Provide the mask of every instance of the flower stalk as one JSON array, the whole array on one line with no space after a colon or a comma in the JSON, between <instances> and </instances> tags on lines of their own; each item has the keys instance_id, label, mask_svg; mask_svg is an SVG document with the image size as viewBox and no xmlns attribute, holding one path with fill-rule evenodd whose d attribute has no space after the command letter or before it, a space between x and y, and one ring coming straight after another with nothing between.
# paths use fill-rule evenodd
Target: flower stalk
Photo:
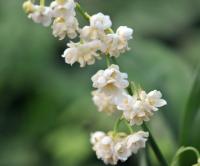
<instances>
[{"instance_id":1,"label":"flower stalk","mask_svg":"<svg viewBox=\"0 0 200 166\"><path fill-rule=\"evenodd\" d=\"M154 138L151 133L151 132L145 123L143 123L142 126L143 130L148 131L149 133L149 139L148 141L157 158L161 165L164 166L168 166L168 164L162 153L157 144Z\"/></svg>"},{"instance_id":2,"label":"flower stalk","mask_svg":"<svg viewBox=\"0 0 200 166\"><path fill-rule=\"evenodd\" d=\"M45 0L40 0L40 6L44 7L45 5Z\"/></svg>"}]
</instances>

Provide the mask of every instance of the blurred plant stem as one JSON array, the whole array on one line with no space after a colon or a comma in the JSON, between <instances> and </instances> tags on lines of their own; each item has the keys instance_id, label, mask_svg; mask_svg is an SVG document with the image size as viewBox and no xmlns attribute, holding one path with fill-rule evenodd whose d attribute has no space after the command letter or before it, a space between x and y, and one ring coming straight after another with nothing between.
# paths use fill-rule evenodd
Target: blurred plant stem
<instances>
[{"instance_id":1,"label":"blurred plant stem","mask_svg":"<svg viewBox=\"0 0 200 166\"><path fill-rule=\"evenodd\" d=\"M151 132L145 123L143 123L142 126L143 130L148 131L149 133L149 143L151 146L151 147L153 150L158 160L162 166L168 166L168 164L159 148L156 142L151 133Z\"/></svg>"},{"instance_id":2,"label":"blurred plant stem","mask_svg":"<svg viewBox=\"0 0 200 166\"><path fill-rule=\"evenodd\" d=\"M45 6L45 0L40 0L40 6Z\"/></svg>"}]
</instances>

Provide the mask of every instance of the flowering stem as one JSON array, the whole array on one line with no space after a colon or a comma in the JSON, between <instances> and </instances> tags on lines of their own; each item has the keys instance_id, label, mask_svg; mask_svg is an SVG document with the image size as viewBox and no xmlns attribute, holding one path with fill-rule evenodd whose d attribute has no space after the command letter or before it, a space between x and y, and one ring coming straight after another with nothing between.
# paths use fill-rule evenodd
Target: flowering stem
<instances>
[{"instance_id":1,"label":"flowering stem","mask_svg":"<svg viewBox=\"0 0 200 166\"><path fill-rule=\"evenodd\" d=\"M114 126L114 133L117 133L118 129L120 124L123 119L121 117L117 119Z\"/></svg>"},{"instance_id":2,"label":"flowering stem","mask_svg":"<svg viewBox=\"0 0 200 166\"><path fill-rule=\"evenodd\" d=\"M168 164L159 148L150 131L146 125L147 124L143 123L142 127L144 130L149 132L149 142L157 158L162 166L168 166Z\"/></svg>"},{"instance_id":3,"label":"flowering stem","mask_svg":"<svg viewBox=\"0 0 200 166\"><path fill-rule=\"evenodd\" d=\"M85 18L87 22L88 21L90 20L90 15L81 8L80 4L76 2L76 8L80 14L84 17L84 20Z\"/></svg>"},{"instance_id":4,"label":"flowering stem","mask_svg":"<svg viewBox=\"0 0 200 166\"><path fill-rule=\"evenodd\" d=\"M107 68L108 67L111 65L110 59L110 56L109 55L105 55L106 59Z\"/></svg>"},{"instance_id":5,"label":"flowering stem","mask_svg":"<svg viewBox=\"0 0 200 166\"><path fill-rule=\"evenodd\" d=\"M129 124L126 119L122 119L124 120L124 123L128 129L131 135L133 133L133 129L132 128Z\"/></svg>"}]
</instances>

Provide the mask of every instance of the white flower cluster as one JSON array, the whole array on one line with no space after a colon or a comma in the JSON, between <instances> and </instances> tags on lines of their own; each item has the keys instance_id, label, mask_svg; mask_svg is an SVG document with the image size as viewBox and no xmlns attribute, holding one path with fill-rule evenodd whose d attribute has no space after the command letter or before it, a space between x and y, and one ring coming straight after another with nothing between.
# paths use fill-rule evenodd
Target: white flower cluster
<instances>
[{"instance_id":1,"label":"white flower cluster","mask_svg":"<svg viewBox=\"0 0 200 166\"><path fill-rule=\"evenodd\" d=\"M121 73L119 70L119 66L115 65L112 65L105 70L100 70L92 77L93 85L94 88L96 88L98 89L92 92L94 104L97 105L99 111L102 112L112 113L116 111L117 109L117 104L120 99L125 92L125 88L127 88L129 84L128 80L127 82L128 75L125 73Z\"/></svg>"},{"instance_id":2,"label":"white flower cluster","mask_svg":"<svg viewBox=\"0 0 200 166\"><path fill-rule=\"evenodd\" d=\"M136 94L132 96L127 93L125 89L126 88L127 88L129 84L127 80L129 76L125 73L121 73L119 70L119 66L115 65L112 65L105 70L100 70L92 77L93 85L94 88L98 89L92 92L94 102L100 112L106 112L110 114L118 110L124 111L123 112L123 117L129 121L131 125L141 125L144 121L148 121L155 111L157 111L159 107L161 107L167 104L167 103L163 98L162 100L162 95L160 91L154 90L150 92L147 94L145 91L141 90Z\"/></svg>"},{"instance_id":3,"label":"white flower cluster","mask_svg":"<svg viewBox=\"0 0 200 166\"><path fill-rule=\"evenodd\" d=\"M125 119L127 119L130 123L132 125L140 125L145 121L149 121L154 112L158 110L158 108L163 106L167 104L167 102L163 99L161 99L162 95L160 91L154 90L148 93L148 94L144 91L143 90L139 91L139 94L131 96L129 94L125 94L119 105L117 107L118 109L123 111L123 115Z\"/></svg>"},{"instance_id":4,"label":"white flower cluster","mask_svg":"<svg viewBox=\"0 0 200 166\"><path fill-rule=\"evenodd\" d=\"M91 142L93 146L93 150L95 151L98 158L103 160L105 164L108 164L115 165L120 161L124 162L125 161L133 154L131 153L137 153L139 149L144 148L148 137L149 136L148 132L139 131L139 132L129 135L124 134L126 133L118 133L118 135L108 134L105 133L100 131L97 131L91 135Z\"/></svg>"},{"instance_id":5,"label":"white flower cluster","mask_svg":"<svg viewBox=\"0 0 200 166\"><path fill-rule=\"evenodd\" d=\"M33 4L30 0L27 0L23 5L24 10L28 13L28 17L32 19L35 23L40 23L44 26L48 26L51 25L53 19L54 19L52 27L53 33L54 36L59 38L61 40L65 38L67 36L72 39L76 37L77 36L78 26L78 22L75 16L76 16L75 9L76 5L74 1L72 0L56 0L51 3L50 6L37 5Z\"/></svg>"},{"instance_id":6,"label":"white flower cluster","mask_svg":"<svg viewBox=\"0 0 200 166\"><path fill-rule=\"evenodd\" d=\"M95 58L100 58L102 54L117 57L122 53L129 50L128 44L128 40L132 39L133 30L125 26L121 26L117 29L116 33L113 33L110 28L111 28L112 24L110 17L101 13L96 14L90 17L90 25L79 29L79 24L76 18L76 11L75 13L76 3L72 0L56 0L51 3L49 7L40 5L35 5L29 0L23 4L24 10L28 13L28 17L32 19L35 23L40 23L44 26L49 26L53 20L52 28L54 36L62 40L67 36L72 39L76 38L79 32L80 42L76 43L72 42L66 45L70 48L67 48L62 56L65 58L65 62L72 65L76 62L80 63L80 67L84 67L86 64L91 65L95 63Z\"/></svg>"}]
</instances>

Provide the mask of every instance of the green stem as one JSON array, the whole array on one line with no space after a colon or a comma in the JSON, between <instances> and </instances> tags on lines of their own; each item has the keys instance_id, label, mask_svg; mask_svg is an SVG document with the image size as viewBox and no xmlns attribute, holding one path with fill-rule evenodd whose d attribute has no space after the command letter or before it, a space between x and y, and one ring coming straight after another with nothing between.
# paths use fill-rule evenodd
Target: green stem
<instances>
[{"instance_id":1,"label":"green stem","mask_svg":"<svg viewBox=\"0 0 200 166\"><path fill-rule=\"evenodd\" d=\"M150 153L149 149L150 151L149 146L148 144L145 150L146 162L147 166L152 166L152 164L150 156Z\"/></svg>"},{"instance_id":2,"label":"green stem","mask_svg":"<svg viewBox=\"0 0 200 166\"><path fill-rule=\"evenodd\" d=\"M150 131L146 125L147 124L143 123L142 127L144 130L149 132L149 143L151 146L151 147L153 150L157 158L162 166L168 166L168 164L159 148Z\"/></svg>"},{"instance_id":3,"label":"green stem","mask_svg":"<svg viewBox=\"0 0 200 166\"><path fill-rule=\"evenodd\" d=\"M40 6L43 6L44 8L45 4L45 0L40 0Z\"/></svg>"},{"instance_id":4,"label":"green stem","mask_svg":"<svg viewBox=\"0 0 200 166\"><path fill-rule=\"evenodd\" d=\"M132 128L129 124L126 119L122 119L124 120L124 123L128 129L131 135L133 133L133 129Z\"/></svg>"},{"instance_id":5,"label":"green stem","mask_svg":"<svg viewBox=\"0 0 200 166\"><path fill-rule=\"evenodd\" d=\"M83 17L86 21L90 21L90 17L91 17L87 12L82 9L81 5L77 2L76 3L76 8L78 11ZM105 30L105 32L110 33L114 33L112 29L110 28L109 28Z\"/></svg>"},{"instance_id":6,"label":"green stem","mask_svg":"<svg viewBox=\"0 0 200 166\"><path fill-rule=\"evenodd\" d=\"M113 131L114 129L114 133L117 133L119 126L122 120L121 116L120 118L117 119L115 123L114 127Z\"/></svg>"},{"instance_id":7,"label":"green stem","mask_svg":"<svg viewBox=\"0 0 200 166\"><path fill-rule=\"evenodd\" d=\"M90 15L82 9L79 3L76 3L76 8L81 15L82 15L85 20L86 18L86 21L89 21L90 19Z\"/></svg>"},{"instance_id":8,"label":"green stem","mask_svg":"<svg viewBox=\"0 0 200 166\"><path fill-rule=\"evenodd\" d=\"M108 67L111 65L110 59L110 56L109 55L105 55L106 59L107 68Z\"/></svg>"}]
</instances>

